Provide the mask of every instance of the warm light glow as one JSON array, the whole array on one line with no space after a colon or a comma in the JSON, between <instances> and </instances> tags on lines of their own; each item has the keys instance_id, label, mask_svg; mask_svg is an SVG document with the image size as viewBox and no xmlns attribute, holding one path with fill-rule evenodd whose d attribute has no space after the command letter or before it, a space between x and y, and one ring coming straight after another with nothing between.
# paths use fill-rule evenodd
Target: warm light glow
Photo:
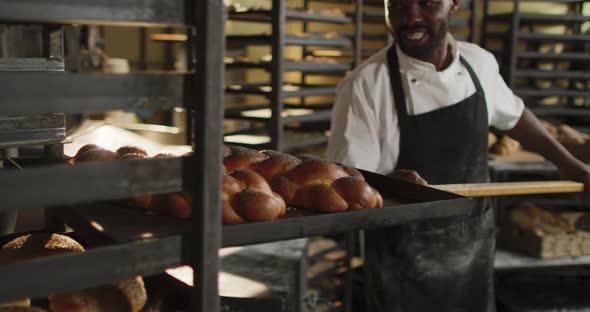
<instances>
[{"instance_id":1,"label":"warm light glow","mask_svg":"<svg viewBox=\"0 0 590 312\"><path fill-rule=\"evenodd\" d=\"M238 135L230 135L225 137L225 142L232 143L258 144L262 144L269 143L272 139L268 136L264 135L249 135L242 134Z\"/></svg>"},{"instance_id":2,"label":"warm light glow","mask_svg":"<svg viewBox=\"0 0 590 312\"><path fill-rule=\"evenodd\" d=\"M140 234L140 237L145 239L154 237L154 234L149 232L144 233Z\"/></svg>"},{"instance_id":3,"label":"warm light glow","mask_svg":"<svg viewBox=\"0 0 590 312\"><path fill-rule=\"evenodd\" d=\"M270 118L272 115L272 109L255 109L257 110L252 110L241 112L240 114L245 117L266 118ZM280 113L282 117L295 116L300 116L312 114L314 110L308 109L287 109Z\"/></svg>"},{"instance_id":4,"label":"warm light glow","mask_svg":"<svg viewBox=\"0 0 590 312\"><path fill-rule=\"evenodd\" d=\"M104 232L104 230L103 226L96 222L92 220L91 222L90 220L90 224L97 230L101 232Z\"/></svg>"},{"instance_id":5,"label":"warm light glow","mask_svg":"<svg viewBox=\"0 0 590 312\"><path fill-rule=\"evenodd\" d=\"M157 34L151 34L150 37L152 40L169 41L187 41L187 35L183 34L171 34L159 33Z\"/></svg>"},{"instance_id":6,"label":"warm light glow","mask_svg":"<svg viewBox=\"0 0 590 312\"><path fill-rule=\"evenodd\" d=\"M219 295L222 296L249 298L259 296L262 294L269 292L269 288L262 283L237 275L224 272L219 272ZM177 268L166 269L166 273L189 286L193 287L193 271L191 267L187 266L175 267Z\"/></svg>"}]
</instances>

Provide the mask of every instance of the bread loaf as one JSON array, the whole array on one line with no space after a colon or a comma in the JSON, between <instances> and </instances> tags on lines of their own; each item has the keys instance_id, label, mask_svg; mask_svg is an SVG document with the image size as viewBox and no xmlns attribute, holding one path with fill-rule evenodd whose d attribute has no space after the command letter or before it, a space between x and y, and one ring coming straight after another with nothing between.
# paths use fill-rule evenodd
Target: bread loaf
<instances>
[{"instance_id":1,"label":"bread loaf","mask_svg":"<svg viewBox=\"0 0 590 312\"><path fill-rule=\"evenodd\" d=\"M49 304L51 312L139 312L147 300L147 296L142 277L137 277L121 281L108 285L72 292L51 296L49 298Z\"/></svg>"},{"instance_id":2,"label":"bread loaf","mask_svg":"<svg viewBox=\"0 0 590 312\"><path fill-rule=\"evenodd\" d=\"M70 163L92 162L95 161L109 161L115 159L117 156L117 154L107 149L102 148L93 144L89 144L82 147L74 157L70 159Z\"/></svg>"},{"instance_id":3,"label":"bread loaf","mask_svg":"<svg viewBox=\"0 0 590 312\"><path fill-rule=\"evenodd\" d=\"M143 149L137 146L130 145L126 145L121 147L116 150L117 155L121 156L127 154L138 154L143 156L144 157L148 157L148 153Z\"/></svg>"},{"instance_id":4,"label":"bread loaf","mask_svg":"<svg viewBox=\"0 0 590 312\"><path fill-rule=\"evenodd\" d=\"M529 203L524 203L511 210L510 217L511 222L522 229L541 234L564 234L574 232L575 228L559 215L545 210Z\"/></svg>"},{"instance_id":5,"label":"bread loaf","mask_svg":"<svg viewBox=\"0 0 590 312\"><path fill-rule=\"evenodd\" d=\"M121 281L113 284L50 296L49 301L51 312L100 312L125 311L138 312L147 301L147 297L142 278L138 277ZM6 244L0 251L0 264L10 263L24 260L55 255L84 252L84 248L77 242L70 237L58 234L35 234L20 237Z\"/></svg>"},{"instance_id":6,"label":"bread loaf","mask_svg":"<svg viewBox=\"0 0 590 312\"><path fill-rule=\"evenodd\" d=\"M319 158L310 156L299 158L275 151L257 151L240 147L225 147L224 154L224 165L229 172L237 168L247 168L255 171L263 176L270 184L271 188L283 198L287 205L307 209L324 212L335 212L382 207L383 201L379 193L368 185L359 171L351 167L342 167L329 161Z\"/></svg>"},{"instance_id":7,"label":"bread loaf","mask_svg":"<svg viewBox=\"0 0 590 312\"><path fill-rule=\"evenodd\" d=\"M268 184L261 175L249 169L242 168L235 170L228 174L223 174L222 193L222 219L224 224L236 224L248 222L263 221L271 221L277 219L285 213L286 209L286 205L284 201L277 193L273 192Z\"/></svg>"},{"instance_id":8,"label":"bread loaf","mask_svg":"<svg viewBox=\"0 0 590 312\"><path fill-rule=\"evenodd\" d=\"M348 210L357 210L383 207L383 200L379 193L365 182L358 171L354 172L353 168L347 167L348 171L353 171L353 176L338 165L322 159L309 158L304 160L296 167L282 174L276 175L271 182L272 188L284 198L287 204L296 207L323 212L340 212Z\"/></svg>"},{"instance_id":9,"label":"bread loaf","mask_svg":"<svg viewBox=\"0 0 590 312\"><path fill-rule=\"evenodd\" d=\"M494 154L506 156L510 155L516 152L520 149L520 143L517 141L513 139L508 136L505 135L491 147L490 152Z\"/></svg>"}]
</instances>

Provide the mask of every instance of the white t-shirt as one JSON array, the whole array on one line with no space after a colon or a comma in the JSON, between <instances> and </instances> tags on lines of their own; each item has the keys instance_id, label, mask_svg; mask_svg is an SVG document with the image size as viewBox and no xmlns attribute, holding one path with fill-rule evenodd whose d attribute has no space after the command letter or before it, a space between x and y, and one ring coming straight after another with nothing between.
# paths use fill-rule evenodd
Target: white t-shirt
<instances>
[{"instance_id":1,"label":"white t-shirt","mask_svg":"<svg viewBox=\"0 0 590 312\"><path fill-rule=\"evenodd\" d=\"M356 69L339 84L331 122L331 134L326 157L334 161L370 171L386 174L394 170L399 156L400 133L391 85L387 57L388 48L384 48ZM408 114L419 115L458 103L475 93L475 86L467 70L460 62L459 55L463 56L473 69L479 80L486 98L489 124L501 130L508 130L514 127L524 111L524 102L510 90L499 73L499 66L493 55L475 44L455 41L449 34L453 61L447 68L438 72L433 64L416 59L406 55L396 45ZM429 144L426 137L423 144Z\"/></svg>"}]
</instances>

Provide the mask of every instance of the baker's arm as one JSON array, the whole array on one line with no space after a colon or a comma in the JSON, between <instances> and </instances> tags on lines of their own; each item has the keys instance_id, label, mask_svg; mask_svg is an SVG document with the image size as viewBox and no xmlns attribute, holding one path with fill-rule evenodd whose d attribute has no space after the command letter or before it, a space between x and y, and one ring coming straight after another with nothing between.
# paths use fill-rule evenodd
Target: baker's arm
<instances>
[{"instance_id":1,"label":"baker's arm","mask_svg":"<svg viewBox=\"0 0 590 312\"><path fill-rule=\"evenodd\" d=\"M562 179L574 180L585 184L586 192L590 192L590 169L588 166L577 159L550 134L536 117L529 109L525 108L517 124L510 130L505 133L520 142L525 149L535 152L539 154L556 165L560 173Z\"/></svg>"}]
</instances>

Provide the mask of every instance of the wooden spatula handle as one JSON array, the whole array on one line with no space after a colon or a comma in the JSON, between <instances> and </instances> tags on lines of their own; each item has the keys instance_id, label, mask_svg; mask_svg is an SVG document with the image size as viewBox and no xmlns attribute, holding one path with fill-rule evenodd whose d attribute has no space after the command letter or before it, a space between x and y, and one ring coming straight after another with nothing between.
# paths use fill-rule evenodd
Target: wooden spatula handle
<instances>
[{"instance_id":1,"label":"wooden spatula handle","mask_svg":"<svg viewBox=\"0 0 590 312\"><path fill-rule=\"evenodd\" d=\"M431 187L469 197L495 196L510 195L538 194L557 193L576 193L584 191L584 186L582 183L571 181L536 181L532 182L506 182L492 183L470 184L458 184L436 185L431 185Z\"/></svg>"}]
</instances>

